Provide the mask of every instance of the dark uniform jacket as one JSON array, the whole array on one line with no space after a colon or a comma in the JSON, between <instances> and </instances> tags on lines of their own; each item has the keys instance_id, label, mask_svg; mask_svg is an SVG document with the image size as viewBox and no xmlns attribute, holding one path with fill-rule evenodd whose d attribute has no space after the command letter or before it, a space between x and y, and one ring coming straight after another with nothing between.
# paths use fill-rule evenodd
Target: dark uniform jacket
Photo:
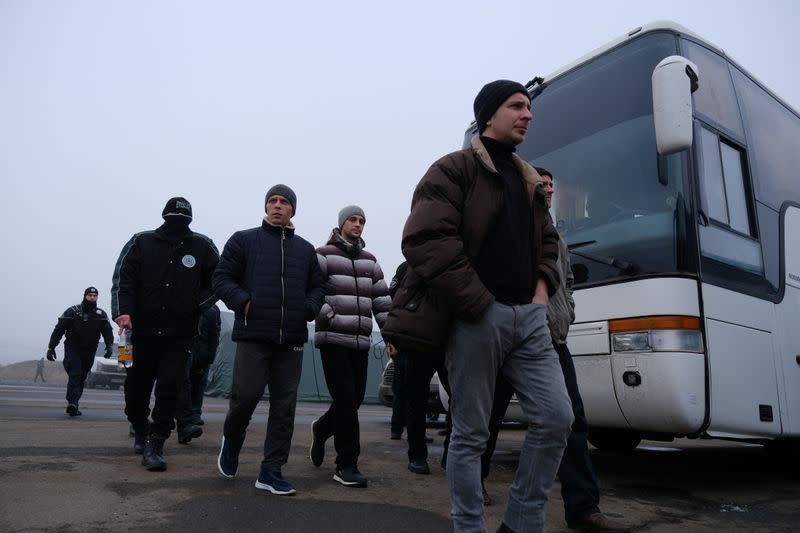
<instances>
[{"instance_id":1,"label":"dark uniform jacket","mask_svg":"<svg viewBox=\"0 0 800 533\"><path fill-rule=\"evenodd\" d=\"M65 310L59 318L51 336L48 347L54 349L59 343L61 338L66 334L65 347L65 353L76 352L91 353L94 357L101 334L107 347L113 347L114 342L112 329L105 311L94 306L86 306L79 304Z\"/></svg>"},{"instance_id":2,"label":"dark uniform jacket","mask_svg":"<svg viewBox=\"0 0 800 533\"><path fill-rule=\"evenodd\" d=\"M201 313L216 301L211 285L211 278L219 259L219 254L211 239L201 234L190 231L180 237L169 236L162 227L155 230L135 234L123 248L114 271L112 293L112 315L114 319L121 315L130 315L135 335L154 337L177 337L192 338L196 332L198 320Z\"/></svg>"},{"instance_id":3,"label":"dark uniform jacket","mask_svg":"<svg viewBox=\"0 0 800 533\"><path fill-rule=\"evenodd\" d=\"M221 318L219 308L214 304L202 314L198 324L196 335L193 341L192 350L192 368L197 369L204 369L210 366L214 361L219 344L221 325Z\"/></svg>"},{"instance_id":4,"label":"dark uniform jacket","mask_svg":"<svg viewBox=\"0 0 800 533\"><path fill-rule=\"evenodd\" d=\"M411 212L403 230L402 251L410 266L404 280L405 286L397 291L382 335L399 346L426 351L441 351L444 347L452 319L477 320L495 298L481 281L474 267L482 246L504 204L504 183L479 138L474 137L470 148L451 153L433 164L417 186L413 196ZM531 220L530 242L533 253L534 279L544 279L550 296L559 288L560 276L556 263L558 255L558 234L548 218L540 177L533 167L514 154L513 158L522 177L531 205Z\"/></svg>"},{"instance_id":5,"label":"dark uniform jacket","mask_svg":"<svg viewBox=\"0 0 800 533\"><path fill-rule=\"evenodd\" d=\"M265 220L260 227L239 231L233 234L225 246L213 278L213 285L216 295L236 314L231 338L235 341L257 341L296 346L304 344L308 338L307 322L314 319L321 308L324 295L321 272L314 247L304 239L296 234L293 227L283 227L271 225ZM245 303L250 302L249 311L246 319L244 313Z\"/></svg>"},{"instance_id":6,"label":"dark uniform jacket","mask_svg":"<svg viewBox=\"0 0 800 533\"><path fill-rule=\"evenodd\" d=\"M357 350L368 350L372 342L373 313L379 327L383 325L391 305L391 301L382 271L374 255L364 249L365 243L360 237L356 244L349 243L341 235L339 228L335 228L332 232L327 244L317 249L317 253L325 288L325 302L316 320L314 341L316 346L329 344Z\"/></svg>"}]
</instances>

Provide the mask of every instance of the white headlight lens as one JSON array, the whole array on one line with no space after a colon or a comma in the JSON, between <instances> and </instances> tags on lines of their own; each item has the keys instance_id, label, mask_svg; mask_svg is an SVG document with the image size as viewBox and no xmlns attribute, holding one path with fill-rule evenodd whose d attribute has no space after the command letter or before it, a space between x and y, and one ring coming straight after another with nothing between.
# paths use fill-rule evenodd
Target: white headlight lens
<instances>
[{"instance_id":1,"label":"white headlight lens","mask_svg":"<svg viewBox=\"0 0 800 533\"><path fill-rule=\"evenodd\" d=\"M614 351L651 351L649 332L634 332L632 333L625 333L613 334L612 337Z\"/></svg>"},{"instance_id":2,"label":"white headlight lens","mask_svg":"<svg viewBox=\"0 0 800 533\"><path fill-rule=\"evenodd\" d=\"M650 351L661 352L670 351L703 353L704 347L701 332L692 330L654 330L647 332L620 333L611 335L614 351L619 352Z\"/></svg>"},{"instance_id":3,"label":"white headlight lens","mask_svg":"<svg viewBox=\"0 0 800 533\"><path fill-rule=\"evenodd\" d=\"M654 351L670 351L703 353L704 347L701 333L699 331L685 330L654 330L650 332L651 341Z\"/></svg>"}]
</instances>

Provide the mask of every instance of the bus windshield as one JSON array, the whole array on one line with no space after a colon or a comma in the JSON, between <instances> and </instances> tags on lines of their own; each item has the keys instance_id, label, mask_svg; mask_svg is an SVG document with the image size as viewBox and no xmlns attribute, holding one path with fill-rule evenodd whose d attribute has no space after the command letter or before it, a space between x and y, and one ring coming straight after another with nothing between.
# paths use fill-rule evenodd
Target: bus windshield
<instances>
[{"instance_id":1,"label":"bus windshield","mask_svg":"<svg viewBox=\"0 0 800 533\"><path fill-rule=\"evenodd\" d=\"M685 271L687 265L679 257L684 244L682 225L684 219L684 162L680 154L659 158L656 150L651 91L651 75L655 66L665 57L676 54L676 38L668 33L654 33L635 40L564 75L534 94L532 104L533 123L524 143L518 147L518 154L533 165L545 168L553 174L555 190L551 212L555 225L569 246L576 287L640 275Z\"/></svg>"}]
</instances>

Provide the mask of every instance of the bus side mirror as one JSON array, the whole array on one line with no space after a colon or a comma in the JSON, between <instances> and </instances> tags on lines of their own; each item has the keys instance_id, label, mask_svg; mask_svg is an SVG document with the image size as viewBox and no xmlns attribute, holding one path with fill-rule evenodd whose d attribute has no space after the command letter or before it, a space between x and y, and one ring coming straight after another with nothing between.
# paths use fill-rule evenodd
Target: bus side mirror
<instances>
[{"instance_id":1,"label":"bus side mirror","mask_svg":"<svg viewBox=\"0 0 800 533\"><path fill-rule=\"evenodd\" d=\"M691 95L698 87L698 69L696 65L682 56L674 55L663 59L655 68L651 78L655 129L658 154L667 155L687 149L691 146L693 137L692 120L692 106Z\"/></svg>"}]
</instances>

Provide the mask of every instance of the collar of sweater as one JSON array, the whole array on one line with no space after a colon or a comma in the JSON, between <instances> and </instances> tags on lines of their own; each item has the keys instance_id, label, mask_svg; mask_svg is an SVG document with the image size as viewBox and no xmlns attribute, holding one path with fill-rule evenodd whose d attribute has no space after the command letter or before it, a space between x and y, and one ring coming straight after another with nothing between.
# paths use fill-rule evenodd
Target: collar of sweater
<instances>
[{"instance_id":1,"label":"collar of sweater","mask_svg":"<svg viewBox=\"0 0 800 533\"><path fill-rule=\"evenodd\" d=\"M284 230L288 231L292 233L294 232L295 228L291 221L285 226L282 226L271 223L268 219L266 215L264 215L262 223L262 227L266 229L270 229L271 228L275 230Z\"/></svg>"},{"instance_id":2,"label":"collar of sweater","mask_svg":"<svg viewBox=\"0 0 800 533\"><path fill-rule=\"evenodd\" d=\"M344 238L341 234L341 230L338 228L334 228L331 233L329 238L327 244L336 246L349 255L357 255L365 246L365 242L360 236L356 243L351 243Z\"/></svg>"},{"instance_id":3,"label":"collar of sweater","mask_svg":"<svg viewBox=\"0 0 800 533\"><path fill-rule=\"evenodd\" d=\"M521 174L530 198L538 197L544 202L544 197L543 182L541 177L531 164L525 161L516 154L512 152L511 157ZM499 174L486 147L479 136L473 136L471 140L471 148L474 154L483 166L488 170L494 174Z\"/></svg>"}]
</instances>

